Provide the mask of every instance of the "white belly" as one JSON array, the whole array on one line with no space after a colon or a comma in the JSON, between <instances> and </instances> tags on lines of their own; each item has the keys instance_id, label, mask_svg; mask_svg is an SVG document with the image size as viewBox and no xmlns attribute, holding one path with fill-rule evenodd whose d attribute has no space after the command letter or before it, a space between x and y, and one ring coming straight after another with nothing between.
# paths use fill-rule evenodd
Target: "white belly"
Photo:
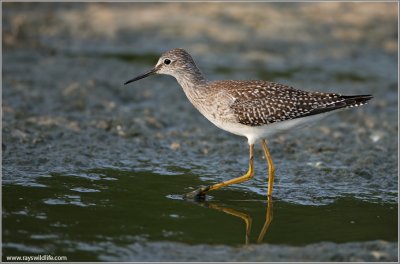
<instances>
[{"instance_id":1,"label":"white belly","mask_svg":"<svg viewBox=\"0 0 400 264\"><path fill-rule=\"evenodd\" d=\"M290 120L282 121L266 125L253 127L244 125L239 123L224 123L208 118L210 121L218 127L224 130L237 135L247 137L249 144L255 144L258 140L265 139L275 134L284 132L293 128L307 124L311 124L312 122L321 119L332 112L327 113Z\"/></svg>"}]
</instances>

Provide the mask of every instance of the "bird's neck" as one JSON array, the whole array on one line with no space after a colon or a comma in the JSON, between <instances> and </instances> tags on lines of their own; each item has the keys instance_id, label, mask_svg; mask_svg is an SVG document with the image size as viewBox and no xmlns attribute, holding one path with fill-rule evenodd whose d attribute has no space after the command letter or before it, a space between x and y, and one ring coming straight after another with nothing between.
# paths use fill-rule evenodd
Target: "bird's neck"
<instances>
[{"instance_id":1,"label":"bird's neck","mask_svg":"<svg viewBox=\"0 0 400 264\"><path fill-rule=\"evenodd\" d=\"M197 68L193 69L189 72L184 72L186 73L179 74L175 77L185 92L186 93L191 93L202 90L202 89L206 88L207 84L207 81L198 68L196 67Z\"/></svg>"}]
</instances>

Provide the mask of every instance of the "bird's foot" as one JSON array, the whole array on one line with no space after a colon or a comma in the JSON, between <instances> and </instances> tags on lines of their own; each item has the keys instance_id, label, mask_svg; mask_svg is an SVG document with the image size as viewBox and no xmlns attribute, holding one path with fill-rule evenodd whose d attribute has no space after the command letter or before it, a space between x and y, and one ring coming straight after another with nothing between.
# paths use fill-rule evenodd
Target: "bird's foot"
<instances>
[{"instance_id":1,"label":"bird's foot","mask_svg":"<svg viewBox=\"0 0 400 264\"><path fill-rule=\"evenodd\" d=\"M202 187L199 188L191 192L187 193L183 195L183 198L188 200L203 201L204 201L206 197L206 193L209 189L208 185L207 187L202 186Z\"/></svg>"}]
</instances>

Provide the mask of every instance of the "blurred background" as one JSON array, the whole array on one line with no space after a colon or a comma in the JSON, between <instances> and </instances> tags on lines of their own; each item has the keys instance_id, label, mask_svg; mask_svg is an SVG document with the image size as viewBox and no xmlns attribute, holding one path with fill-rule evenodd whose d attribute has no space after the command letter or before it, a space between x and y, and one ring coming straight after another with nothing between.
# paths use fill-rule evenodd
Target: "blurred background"
<instances>
[{"instance_id":1,"label":"blurred background","mask_svg":"<svg viewBox=\"0 0 400 264\"><path fill-rule=\"evenodd\" d=\"M333 260L395 261L397 256L398 148L398 3L349 3L332 2L310 3L11 3L2 3L3 24L2 29L3 61L2 106L3 256L23 254L65 254L70 261L101 260L134 261L186 260L203 261ZM258 231L264 223L266 206L267 166L260 147L256 147L256 176L254 180L213 193L209 200L217 206L191 204L181 200L179 195L199 186L226 180L240 175L247 170L247 139L231 135L215 127L196 111L172 77L154 76L124 87L124 82L153 67L162 53L176 47L187 49L209 80L228 79L260 79L288 84L304 90L353 94L372 94L375 98L366 106L337 113L311 126L269 139L270 150L277 169L274 192L274 219L262 245L255 247L257 254L251 254L243 248L245 229L240 217L224 214L221 206L244 213L254 220L253 227ZM355 243L350 250L344 243ZM256 240L255 230L250 240ZM323 241L335 242L327 246Z\"/></svg>"}]
</instances>

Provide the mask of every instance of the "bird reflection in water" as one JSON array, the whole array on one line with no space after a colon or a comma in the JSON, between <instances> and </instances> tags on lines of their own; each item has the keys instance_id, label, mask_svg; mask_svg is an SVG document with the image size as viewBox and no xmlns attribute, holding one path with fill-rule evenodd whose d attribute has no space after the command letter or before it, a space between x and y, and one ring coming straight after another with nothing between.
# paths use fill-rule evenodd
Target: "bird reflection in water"
<instances>
[{"instance_id":1,"label":"bird reflection in water","mask_svg":"<svg viewBox=\"0 0 400 264\"><path fill-rule=\"evenodd\" d=\"M246 229L245 236L245 243L246 245L250 244L250 237L252 225L252 218L249 214L224 206L217 203L207 202L199 202L198 204L207 208L211 208L242 219L244 221ZM266 210L266 214L264 224L258 236L257 243L261 243L263 241L266 234L272 221L273 217L273 204L272 197L268 197Z\"/></svg>"}]
</instances>

